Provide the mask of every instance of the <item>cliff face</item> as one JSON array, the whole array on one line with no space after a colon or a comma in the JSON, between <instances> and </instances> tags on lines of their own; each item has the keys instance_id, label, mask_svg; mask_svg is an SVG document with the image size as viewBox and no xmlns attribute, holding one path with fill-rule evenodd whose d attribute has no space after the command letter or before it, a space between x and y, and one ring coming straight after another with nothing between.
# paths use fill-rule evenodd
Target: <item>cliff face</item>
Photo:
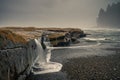
<instances>
[{"instance_id":1,"label":"cliff face","mask_svg":"<svg viewBox=\"0 0 120 80\"><path fill-rule=\"evenodd\" d=\"M0 46L0 80L24 80L26 76L30 73L31 67L35 60L38 55L35 51L36 47L36 45L34 40L31 40L27 42L20 36L15 34L10 31L2 30L0 36L0 43L1 41Z\"/></svg>"},{"instance_id":2,"label":"cliff face","mask_svg":"<svg viewBox=\"0 0 120 80\"><path fill-rule=\"evenodd\" d=\"M120 2L115 4L110 5L109 4L106 10L106 12L104 9L100 9L99 14L97 20L97 21L98 26L102 27L100 26L113 27L120 27Z\"/></svg>"},{"instance_id":3,"label":"cliff face","mask_svg":"<svg viewBox=\"0 0 120 80\"><path fill-rule=\"evenodd\" d=\"M0 50L0 58L1 56L0 61L0 70L1 68L0 73L0 80L24 80L25 77L27 77L25 76L29 74L31 66L33 63L38 54L35 53L34 49L30 47L31 46L35 46L35 43L34 42L30 42L29 44L29 47L25 47L23 48L21 47L12 49Z\"/></svg>"},{"instance_id":4,"label":"cliff face","mask_svg":"<svg viewBox=\"0 0 120 80\"><path fill-rule=\"evenodd\" d=\"M57 42L57 46L58 46L62 45L59 43L63 43L67 45L67 40L65 43L64 41L65 37L75 40L78 38L85 36L84 32L82 30L78 29L53 29L45 28L47 29L35 28L1 28L0 31L0 80L25 80L26 76L29 75L31 68L36 59L39 54L36 52L36 48L37 46L34 40L35 39L40 37L41 36L41 32L44 31L48 32L49 37L51 42L53 41L52 45L56 44L56 40ZM69 35L68 33L69 31ZM59 44L61 45L58 45Z\"/></svg>"}]
</instances>

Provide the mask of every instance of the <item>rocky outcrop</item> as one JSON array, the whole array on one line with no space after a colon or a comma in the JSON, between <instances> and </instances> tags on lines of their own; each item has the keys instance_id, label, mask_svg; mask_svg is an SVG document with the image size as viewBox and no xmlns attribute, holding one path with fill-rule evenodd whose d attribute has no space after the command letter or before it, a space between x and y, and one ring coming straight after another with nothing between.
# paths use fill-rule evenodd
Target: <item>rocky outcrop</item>
<instances>
[{"instance_id":1,"label":"rocky outcrop","mask_svg":"<svg viewBox=\"0 0 120 80\"><path fill-rule=\"evenodd\" d=\"M116 3L117 4L113 3L112 5L108 5L106 11L104 9L100 9L98 16L97 21L98 26L103 27L101 26L106 27L120 27L120 21L119 23L120 19L120 2Z\"/></svg>"},{"instance_id":2,"label":"rocky outcrop","mask_svg":"<svg viewBox=\"0 0 120 80\"><path fill-rule=\"evenodd\" d=\"M36 47L35 41L33 40L29 40L31 41L25 42L25 41L22 37L11 32L12 31L1 30L0 33L1 31L0 36L0 43L1 41L0 48L0 80L25 80L26 76L30 73L31 67L35 60L38 55L35 51ZM19 41L16 41L17 40Z\"/></svg>"},{"instance_id":3,"label":"rocky outcrop","mask_svg":"<svg viewBox=\"0 0 120 80\"><path fill-rule=\"evenodd\" d=\"M86 35L82 30L78 29L71 29L57 30L56 28L55 32L57 33L50 34L49 37L50 40L54 47L55 46L68 46L72 43L79 43L78 38L81 38L86 36ZM54 31L53 29L52 31Z\"/></svg>"},{"instance_id":4,"label":"rocky outcrop","mask_svg":"<svg viewBox=\"0 0 120 80\"><path fill-rule=\"evenodd\" d=\"M25 78L30 72L31 65L32 65L37 56L37 55L34 50L33 48L29 47L24 48L20 47L19 48L9 49L4 50L0 50L0 58L1 56L0 61L0 70L1 68L0 73L0 80L24 80ZM29 46L31 45L32 47L34 43L32 42L27 45Z\"/></svg>"},{"instance_id":5,"label":"rocky outcrop","mask_svg":"<svg viewBox=\"0 0 120 80\"><path fill-rule=\"evenodd\" d=\"M25 80L26 76L29 75L31 68L34 62L35 62L38 55L38 53L36 53L36 48L37 46L34 40L35 38L39 38L41 35L41 30L49 32L48 35L49 39L50 37L50 42L51 42L53 46L69 46L70 42L70 41L74 42L78 39L76 38L84 37L85 35L83 31L79 29L60 29L58 33L57 30L57 29L52 30L47 28L48 29L32 28L17 28L11 27L13 28L1 28L0 31L0 80Z\"/></svg>"}]
</instances>

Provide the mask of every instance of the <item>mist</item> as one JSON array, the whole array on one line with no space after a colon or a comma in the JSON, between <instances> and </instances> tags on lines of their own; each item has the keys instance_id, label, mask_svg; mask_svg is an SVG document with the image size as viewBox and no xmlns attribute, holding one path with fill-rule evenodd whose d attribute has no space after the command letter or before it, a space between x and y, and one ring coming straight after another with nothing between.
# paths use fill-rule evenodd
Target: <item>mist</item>
<instances>
[{"instance_id":1,"label":"mist","mask_svg":"<svg viewBox=\"0 0 120 80\"><path fill-rule=\"evenodd\" d=\"M100 8L106 9L107 5L110 4L118 2L120 0L0 0L0 26L29 26L46 27L81 27L79 28L86 27L91 27L96 26L96 19L98 15Z\"/></svg>"}]
</instances>

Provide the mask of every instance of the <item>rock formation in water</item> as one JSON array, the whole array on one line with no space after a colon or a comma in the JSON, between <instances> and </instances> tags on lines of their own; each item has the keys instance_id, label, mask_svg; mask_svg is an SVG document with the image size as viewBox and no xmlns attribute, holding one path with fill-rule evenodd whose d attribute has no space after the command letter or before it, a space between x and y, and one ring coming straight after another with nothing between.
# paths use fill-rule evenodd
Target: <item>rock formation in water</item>
<instances>
[{"instance_id":1,"label":"rock formation in water","mask_svg":"<svg viewBox=\"0 0 120 80\"><path fill-rule=\"evenodd\" d=\"M49 37L50 41L53 45L54 46L69 46L71 42L72 43L76 43L80 42L76 39L84 37L87 35L80 29L68 28L64 28L66 29L55 29L51 30L53 29L49 30L57 33L50 34Z\"/></svg>"},{"instance_id":2,"label":"rock formation in water","mask_svg":"<svg viewBox=\"0 0 120 80\"><path fill-rule=\"evenodd\" d=\"M110 27L120 27L120 2L116 3L115 5L115 3L111 5L108 5L106 10L105 10L101 8L98 15L97 22L98 26L103 27L101 26Z\"/></svg>"}]
</instances>

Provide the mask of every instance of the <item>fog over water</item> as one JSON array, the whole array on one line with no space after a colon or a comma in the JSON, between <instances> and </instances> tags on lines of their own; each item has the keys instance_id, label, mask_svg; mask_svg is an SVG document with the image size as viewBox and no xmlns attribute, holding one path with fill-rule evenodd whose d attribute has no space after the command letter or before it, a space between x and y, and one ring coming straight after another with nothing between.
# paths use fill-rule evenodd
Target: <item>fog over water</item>
<instances>
[{"instance_id":1,"label":"fog over water","mask_svg":"<svg viewBox=\"0 0 120 80\"><path fill-rule=\"evenodd\" d=\"M116 53L116 49L120 49L120 34L119 36L120 32L120 29L109 29L105 28L107 29L103 28L104 29L100 28L102 29L95 29L93 30L89 29L83 30L87 33L92 34L87 36L88 37L82 38L80 39L80 43L78 44L71 44L71 45L73 48L68 49L54 50L52 55L52 59L54 60L62 63L62 62L66 61L66 59L76 58L83 57L98 56L103 56L114 55ZM79 46L87 46L85 47L77 47ZM73 47L75 46L76 48Z\"/></svg>"},{"instance_id":2,"label":"fog over water","mask_svg":"<svg viewBox=\"0 0 120 80\"><path fill-rule=\"evenodd\" d=\"M83 27L96 26L96 19L98 15L100 8L106 9L107 5L110 4L118 2L120 0L0 0L0 26L30 26L47 27Z\"/></svg>"}]
</instances>

